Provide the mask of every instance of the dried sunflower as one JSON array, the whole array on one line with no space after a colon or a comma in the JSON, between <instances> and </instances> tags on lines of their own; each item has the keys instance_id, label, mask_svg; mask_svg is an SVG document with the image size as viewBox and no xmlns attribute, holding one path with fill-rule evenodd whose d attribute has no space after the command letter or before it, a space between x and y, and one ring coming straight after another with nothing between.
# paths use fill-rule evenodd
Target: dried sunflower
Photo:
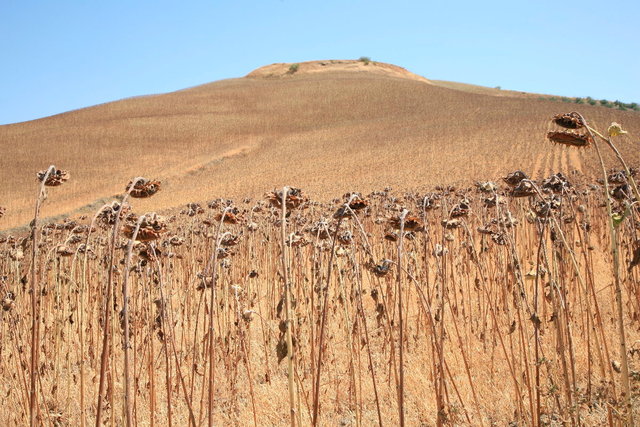
<instances>
[{"instance_id":1,"label":"dried sunflower","mask_svg":"<svg viewBox=\"0 0 640 427\"><path fill-rule=\"evenodd\" d=\"M483 204L484 202L485 207L490 208L494 207L498 204L504 204L505 202L503 197L496 194L493 195L493 196L486 198L483 199Z\"/></svg>"},{"instance_id":2,"label":"dried sunflower","mask_svg":"<svg viewBox=\"0 0 640 427\"><path fill-rule=\"evenodd\" d=\"M299 232L294 232L296 233L291 233L285 243L287 246L294 247L301 247L306 246L309 242L305 239L303 234Z\"/></svg>"},{"instance_id":3,"label":"dried sunflower","mask_svg":"<svg viewBox=\"0 0 640 427\"><path fill-rule=\"evenodd\" d=\"M533 184L530 180L522 180L518 185L514 187L510 194L513 197L527 197L536 194L535 188Z\"/></svg>"},{"instance_id":4,"label":"dried sunflower","mask_svg":"<svg viewBox=\"0 0 640 427\"><path fill-rule=\"evenodd\" d=\"M181 237L177 235L175 235L171 237L168 242L170 245L175 247L180 246L184 243L184 238Z\"/></svg>"},{"instance_id":5,"label":"dried sunflower","mask_svg":"<svg viewBox=\"0 0 640 427\"><path fill-rule=\"evenodd\" d=\"M199 203L188 203L186 209L181 211L180 213L191 217L200 214L204 213L204 210Z\"/></svg>"},{"instance_id":6,"label":"dried sunflower","mask_svg":"<svg viewBox=\"0 0 640 427\"><path fill-rule=\"evenodd\" d=\"M47 176L47 170L39 171L37 174L37 178L41 183L45 178L46 175L46 181L44 182L45 186L55 187L56 186L60 186L70 178L70 174L66 171L53 168L50 174Z\"/></svg>"},{"instance_id":7,"label":"dried sunflower","mask_svg":"<svg viewBox=\"0 0 640 427\"><path fill-rule=\"evenodd\" d=\"M503 181L512 186L515 186L525 179L528 179L528 176L522 171L518 170L509 174L505 177L503 177Z\"/></svg>"},{"instance_id":8,"label":"dried sunflower","mask_svg":"<svg viewBox=\"0 0 640 427\"><path fill-rule=\"evenodd\" d=\"M56 254L62 257L68 257L74 255L75 251L74 251L70 248L64 245L59 245L56 249Z\"/></svg>"},{"instance_id":9,"label":"dried sunflower","mask_svg":"<svg viewBox=\"0 0 640 427\"><path fill-rule=\"evenodd\" d=\"M121 220L127 218L130 214L131 209L129 205L122 205L120 202L113 201L110 206L102 210L98 216L98 218L103 225L114 225L117 217L119 214Z\"/></svg>"},{"instance_id":10,"label":"dried sunflower","mask_svg":"<svg viewBox=\"0 0 640 427\"><path fill-rule=\"evenodd\" d=\"M302 194L302 190L295 188L288 188L286 196L286 205L287 209L294 209L299 207L309 200ZM275 190L266 195L266 199L270 202L273 207L280 208L282 207L283 192Z\"/></svg>"},{"instance_id":11,"label":"dried sunflower","mask_svg":"<svg viewBox=\"0 0 640 427\"><path fill-rule=\"evenodd\" d=\"M370 203L365 199L364 199L360 193L348 193L344 195L345 200L349 201L349 207L354 211L358 211L366 208Z\"/></svg>"},{"instance_id":12,"label":"dried sunflower","mask_svg":"<svg viewBox=\"0 0 640 427\"><path fill-rule=\"evenodd\" d=\"M450 213L450 217L453 218L459 217L466 216L469 214L470 206L470 202L466 199L464 199L453 207Z\"/></svg>"},{"instance_id":13,"label":"dried sunflower","mask_svg":"<svg viewBox=\"0 0 640 427\"><path fill-rule=\"evenodd\" d=\"M553 142L570 146L581 147L585 147L589 146L592 141L589 135L573 131L551 131L547 133L547 138Z\"/></svg>"},{"instance_id":14,"label":"dried sunflower","mask_svg":"<svg viewBox=\"0 0 640 427\"><path fill-rule=\"evenodd\" d=\"M415 216L407 215L404 220L404 231L423 231L424 227L421 219ZM401 226L401 222L402 222L400 217L393 217L388 221L392 228L400 230Z\"/></svg>"},{"instance_id":15,"label":"dried sunflower","mask_svg":"<svg viewBox=\"0 0 640 427\"><path fill-rule=\"evenodd\" d=\"M234 208L224 213L224 220L223 218L223 214L222 212L215 215L214 219L218 222L222 221L227 224L237 224L243 221L245 219L240 214L237 208Z\"/></svg>"},{"instance_id":16,"label":"dried sunflower","mask_svg":"<svg viewBox=\"0 0 640 427\"><path fill-rule=\"evenodd\" d=\"M552 119L554 123L562 127L569 129L576 129L584 127L584 125L580 116L577 112L572 112L568 113L560 113L555 115Z\"/></svg>"},{"instance_id":17,"label":"dried sunflower","mask_svg":"<svg viewBox=\"0 0 640 427\"><path fill-rule=\"evenodd\" d=\"M619 201L622 200L630 199L632 198L632 194L631 187L627 184L621 184L623 185L619 185L612 190L611 191L611 195L614 199Z\"/></svg>"},{"instance_id":18,"label":"dried sunflower","mask_svg":"<svg viewBox=\"0 0 640 427\"><path fill-rule=\"evenodd\" d=\"M561 173L557 173L543 180L541 186L543 190L550 191L555 193L559 193L570 188L571 185L565 176Z\"/></svg>"},{"instance_id":19,"label":"dried sunflower","mask_svg":"<svg viewBox=\"0 0 640 427\"><path fill-rule=\"evenodd\" d=\"M222 246L228 247L237 245L239 243L240 235L226 234L222 239L220 243L221 243Z\"/></svg>"},{"instance_id":20,"label":"dried sunflower","mask_svg":"<svg viewBox=\"0 0 640 427\"><path fill-rule=\"evenodd\" d=\"M150 180L142 178L143 179L138 179L134 185L132 181L129 182L126 187L126 191L134 198L145 198L150 197L155 194L160 190L161 186L161 182L156 180Z\"/></svg>"},{"instance_id":21,"label":"dried sunflower","mask_svg":"<svg viewBox=\"0 0 640 427\"><path fill-rule=\"evenodd\" d=\"M141 223L136 239L141 242L147 242L159 239L162 233L166 232L167 228L165 220L161 217L154 213L145 216ZM137 222L137 218L130 218L128 223L124 225L122 229L123 233L126 237L131 239L135 230Z\"/></svg>"},{"instance_id":22,"label":"dried sunflower","mask_svg":"<svg viewBox=\"0 0 640 427\"><path fill-rule=\"evenodd\" d=\"M375 264L372 260L367 263L366 267L371 271L378 277L384 277L391 271L392 261L388 259L383 259L379 264ZM372 298L374 295L372 290L372 292Z\"/></svg>"},{"instance_id":23,"label":"dried sunflower","mask_svg":"<svg viewBox=\"0 0 640 427\"><path fill-rule=\"evenodd\" d=\"M351 243L353 239L353 234L351 231L347 230L337 235L338 242L344 245L347 245Z\"/></svg>"}]
</instances>

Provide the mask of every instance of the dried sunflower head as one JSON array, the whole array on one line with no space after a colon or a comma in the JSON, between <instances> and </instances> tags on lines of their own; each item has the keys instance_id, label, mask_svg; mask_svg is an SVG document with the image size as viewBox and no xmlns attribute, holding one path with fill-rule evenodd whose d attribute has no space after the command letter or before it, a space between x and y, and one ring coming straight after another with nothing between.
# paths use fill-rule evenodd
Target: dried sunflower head
<instances>
[{"instance_id":1,"label":"dried sunflower head","mask_svg":"<svg viewBox=\"0 0 640 427\"><path fill-rule=\"evenodd\" d=\"M349 202L349 207L354 211L358 211L366 208L369 204L367 200L363 198L361 194L353 192L354 193L347 193L343 196L346 201Z\"/></svg>"},{"instance_id":2,"label":"dried sunflower head","mask_svg":"<svg viewBox=\"0 0 640 427\"><path fill-rule=\"evenodd\" d=\"M175 247L180 246L184 243L184 238L181 237L177 235L175 235L171 237L168 242L169 244Z\"/></svg>"},{"instance_id":3,"label":"dried sunflower head","mask_svg":"<svg viewBox=\"0 0 640 427\"><path fill-rule=\"evenodd\" d=\"M493 192L497 190L497 186L494 182L490 181L485 181L487 182L477 182L476 185L479 191L489 193Z\"/></svg>"},{"instance_id":4,"label":"dried sunflower head","mask_svg":"<svg viewBox=\"0 0 640 427\"><path fill-rule=\"evenodd\" d=\"M4 297L1 302L0 304L2 307L3 311L9 311L14 307L15 303L15 294L12 292L8 292Z\"/></svg>"},{"instance_id":5,"label":"dried sunflower head","mask_svg":"<svg viewBox=\"0 0 640 427\"><path fill-rule=\"evenodd\" d=\"M159 239L162 233L167 232L167 227L164 218L154 213L152 213L145 216L141 223L136 239L141 242L147 242ZM129 222L124 225L122 229L124 235L128 238L132 239L137 223L137 218L134 217L128 218Z\"/></svg>"},{"instance_id":6,"label":"dried sunflower head","mask_svg":"<svg viewBox=\"0 0 640 427\"><path fill-rule=\"evenodd\" d=\"M570 188L571 184L563 174L559 172L543 180L541 186L543 190L549 192L559 193Z\"/></svg>"},{"instance_id":7,"label":"dried sunflower head","mask_svg":"<svg viewBox=\"0 0 640 427\"><path fill-rule=\"evenodd\" d=\"M45 186L51 186L49 187L60 186L70 178L70 174L66 171L53 168L49 175L47 176L47 170L39 171L37 174L37 178L40 182L44 182ZM45 180L46 175L46 182Z\"/></svg>"},{"instance_id":8,"label":"dried sunflower head","mask_svg":"<svg viewBox=\"0 0 640 427\"><path fill-rule=\"evenodd\" d=\"M334 213L333 218L337 219L344 218L348 218L352 216L353 215L353 211L345 206L343 205Z\"/></svg>"},{"instance_id":9,"label":"dried sunflower head","mask_svg":"<svg viewBox=\"0 0 640 427\"><path fill-rule=\"evenodd\" d=\"M466 216L469 214L470 208L470 204L468 199L464 199L461 201L453 207L450 213L450 217L453 218L459 217Z\"/></svg>"},{"instance_id":10,"label":"dried sunflower head","mask_svg":"<svg viewBox=\"0 0 640 427\"><path fill-rule=\"evenodd\" d=\"M188 203L185 209L180 212L181 214L186 215L191 217L200 214L204 213L204 210L200 204L196 203Z\"/></svg>"},{"instance_id":11,"label":"dried sunflower head","mask_svg":"<svg viewBox=\"0 0 640 427\"><path fill-rule=\"evenodd\" d=\"M518 170L509 174L505 177L503 177L503 181L512 186L515 186L525 179L528 179L528 176L522 171Z\"/></svg>"},{"instance_id":12,"label":"dried sunflower head","mask_svg":"<svg viewBox=\"0 0 640 427\"><path fill-rule=\"evenodd\" d=\"M572 131L551 131L547 133L547 138L553 142L562 144L570 146L581 147L585 147L589 146L592 141L590 135Z\"/></svg>"},{"instance_id":13,"label":"dried sunflower head","mask_svg":"<svg viewBox=\"0 0 640 427\"><path fill-rule=\"evenodd\" d=\"M392 260L384 259L380 261L382 262L376 264L372 259L365 266L378 277L384 277L390 272L392 264ZM372 296L375 300L378 293L374 294L372 290Z\"/></svg>"},{"instance_id":14,"label":"dried sunflower head","mask_svg":"<svg viewBox=\"0 0 640 427\"><path fill-rule=\"evenodd\" d=\"M70 248L68 246L62 245L58 245L56 249L56 254L61 257L68 257L74 255L75 251L74 251Z\"/></svg>"},{"instance_id":15,"label":"dried sunflower head","mask_svg":"<svg viewBox=\"0 0 640 427\"><path fill-rule=\"evenodd\" d=\"M244 217L242 216L237 208L233 208L224 213L224 220L223 217L223 213L221 212L215 215L214 218L217 222L223 220L224 223L229 224L237 224L243 221Z\"/></svg>"},{"instance_id":16,"label":"dried sunflower head","mask_svg":"<svg viewBox=\"0 0 640 427\"><path fill-rule=\"evenodd\" d=\"M623 200L632 199L632 194L631 187L627 184L621 184L623 185L619 185L612 190L610 191L611 195L614 199L619 201Z\"/></svg>"},{"instance_id":17,"label":"dried sunflower head","mask_svg":"<svg viewBox=\"0 0 640 427\"><path fill-rule=\"evenodd\" d=\"M557 210L560 206L560 200L555 197L551 197L550 199L542 201L538 201L534 203L533 207L533 211L538 218L546 218L550 216L553 211Z\"/></svg>"},{"instance_id":18,"label":"dried sunflower head","mask_svg":"<svg viewBox=\"0 0 640 427\"><path fill-rule=\"evenodd\" d=\"M128 217L131 213L131 207L127 204L123 206L120 202L114 201L108 207L103 209L98 216L98 218L103 225L107 226L115 224L116 219L120 214L120 219L122 220Z\"/></svg>"},{"instance_id":19,"label":"dried sunflower head","mask_svg":"<svg viewBox=\"0 0 640 427\"><path fill-rule=\"evenodd\" d=\"M309 200L302 194L302 190L295 188L288 188L286 196L286 205L287 209L294 209L299 207ZM283 192L275 190L267 194L266 198L274 208L282 208Z\"/></svg>"},{"instance_id":20,"label":"dried sunflower head","mask_svg":"<svg viewBox=\"0 0 640 427\"><path fill-rule=\"evenodd\" d=\"M505 202L504 198L503 197L496 194L495 194L490 197L483 198L483 202L485 207L490 208L494 207L498 204L504 204Z\"/></svg>"},{"instance_id":21,"label":"dried sunflower head","mask_svg":"<svg viewBox=\"0 0 640 427\"><path fill-rule=\"evenodd\" d=\"M447 220L442 220L441 223L444 228L449 229L453 229L457 228L461 226L461 222L460 219L451 219Z\"/></svg>"},{"instance_id":22,"label":"dried sunflower head","mask_svg":"<svg viewBox=\"0 0 640 427\"><path fill-rule=\"evenodd\" d=\"M309 243L305 238L303 234L299 232L293 232L295 233L291 233L285 243L287 246L296 247L301 247L305 246Z\"/></svg>"},{"instance_id":23,"label":"dried sunflower head","mask_svg":"<svg viewBox=\"0 0 640 427\"><path fill-rule=\"evenodd\" d=\"M338 242L344 245L347 245L351 243L353 239L353 234L351 231L347 230L337 235Z\"/></svg>"},{"instance_id":24,"label":"dried sunflower head","mask_svg":"<svg viewBox=\"0 0 640 427\"><path fill-rule=\"evenodd\" d=\"M141 259L148 261L156 261L162 256L162 252L157 248L152 248L147 244L142 244L136 249L140 250L137 252Z\"/></svg>"},{"instance_id":25,"label":"dried sunflower head","mask_svg":"<svg viewBox=\"0 0 640 427\"><path fill-rule=\"evenodd\" d=\"M533 195L537 193L533 184L530 180L522 180L518 185L514 187L510 194L513 197L525 197Z\"/></svg>"},{"instance_id":26,"label":"dried sunflower head","mask_svg":"<svg viewBox=\"0 0 640 427\"><path fill-rule=\"evenodd\" d=\"M317 238L321 240L328 240L335 231L335 228L330 226L324 219L320 219L322 220L316 222L312 227L307 230L310 234Z\"/></svg>"},{"instance_id":27,"label":"dried sunflower head","mask_svg":"<svg viewBox=\"0 0 640 427\"><path fill-rule=\"evenodd\" d=\"M572 112L568 113L561 113L554 116L552 120L556 124L562 127L569 129L575 129L582 128L584 125L580 116L577 112Z\"/></svg>"},{"instance_id":28,"label":"dried sunflower head","mask_svg":"<svg viewBox=\"0 0 640 427\"><path fill-rule=\"evenodd\" d=\"M156 180L150 180L142 178L136 181L135 186L131 180L126 186L126 190L133 198L145 198L150 197L155 194L160 190L161 186L161 182Z\"/></svg>"},{"instance_id":29,"label":"dried sunflower head","mask_svg":"<svg viewBox=\"0 0 640 427\"><path fill-rule=\"evenodd\" d=\"M404 220L404 231L423 231L424 227L422 222L420 218L411 215L407 215ZM393 217L388 221L392 228L400 230L402 221L400 217Z\"/></svg>"},{"instance_id":30,"label":"dried sunflower head","mask_svg":"<svg viewBox=\"0 0 640 427\"><path fill-rule=\"evenodd\" d=\"M221 242L221 246L229 247L234 246L238 244L240 239L240 235L227 234L222 238Z\"/></svg>"}]
</instances>

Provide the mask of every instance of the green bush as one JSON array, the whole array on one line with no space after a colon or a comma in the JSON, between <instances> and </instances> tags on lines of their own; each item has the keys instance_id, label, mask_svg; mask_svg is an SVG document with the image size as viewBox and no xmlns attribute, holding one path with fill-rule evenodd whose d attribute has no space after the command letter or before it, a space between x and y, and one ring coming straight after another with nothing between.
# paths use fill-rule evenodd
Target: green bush
<instances>
[{"instance_id":1,"label":"green bush","mask_svg":"<svg viewBox=\"0 0 640 427\"><path fill-rule=\"evenodd\" d=\"M299 64L297 63L293 63L289 68L288 72L289 74L293 74L297 72L299 69Z\"/></svg>"},{"instance_id":2,"label":"green bush","mask_svg":"<svg viewBox=\"0 0 640 427\"><path fill-rule=\"evenodd\" d=\"M368 65L371 61L371 58L366 56L362 56L357 60L364 63L364 65Z\"/></svg>"}]
</instances>

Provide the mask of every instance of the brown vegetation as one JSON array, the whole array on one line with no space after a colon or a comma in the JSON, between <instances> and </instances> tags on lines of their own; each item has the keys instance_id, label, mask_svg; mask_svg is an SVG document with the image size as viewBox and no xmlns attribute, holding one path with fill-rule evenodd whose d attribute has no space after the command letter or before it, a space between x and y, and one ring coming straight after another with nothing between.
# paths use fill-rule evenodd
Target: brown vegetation
<instances>
[{"instance_id":1,"label":"brown vegetation","mask_svg":"<svg viewBox=\"0 0 640 427\"><path fill-rule=\"evenodd\" d=\"M401 415L407 425L440 423L462 425L560 423L575 419L588 426L619 421L625 405L620 393L621 359L616 351L617 333L607 223L600 186L553 175L535 186L533 196L511 199L511 186L484 183L476 188L441 188L424 194L381 191L344 197L328 204L309 200L298 189L270 193L266 200L217 203L190 216L194 204L165 221L151 214L135 225L153 233L153 238L136 236L147 244L129 244L131 216L114 242L113 268L104 266L109 257L111 229L80 228L82 239L72 239L80 225L45 224L36 264L42 317L36 417L47 425L95 423L96 404L101 405L102 421L123 425L126 413L135 424L203 425L211 412L214 424L263 425L310 424L316 416L319 425L352 425L397 424ZM5 398L0 417L5 423L24 424L28 419L28 341L30 321L29 263L14 254L31 246L28 239L5 235L0 246L0 291L2 295L0 392ZM636 209L619 226L624 308L633 403L640 403L640 316ZM305 199L305 208L291 211L272 204L272 195ZM99 358L105 319L111 324L104 369ZM123 339L129 351L130 381L123 380ZM114 271L113 296L104 286L107 271ZM105 385L99 403L95 399L103 368ZM333 219L334 213L351 205L360 209ZM125 309L120 287L128 284L130 301ZM486 207L487 190L503 202ZM215 231L205 220L210 211L218 220ZM105 210L116 216L121 205L107 205ZM224 222L230 212L242 221ZM131 397L126 404L125 384L130 384ZM392 226L396 239L384 238Z\"/></svg>"}]
</instances>

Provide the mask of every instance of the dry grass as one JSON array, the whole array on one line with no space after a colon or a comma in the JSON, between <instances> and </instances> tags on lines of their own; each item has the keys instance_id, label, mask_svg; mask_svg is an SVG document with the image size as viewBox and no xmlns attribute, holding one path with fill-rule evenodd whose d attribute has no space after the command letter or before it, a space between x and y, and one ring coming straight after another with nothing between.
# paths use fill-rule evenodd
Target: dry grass
<instances>
[{"instance_id":1,"label":"dry grass","mask_svg":"<svg viewBox=\"0 0 640 427\"><path fill-rule=\"evenodd\" d=\"M0 189L0 204L7 209L2 228L27 224L31 214L33 173L51 162L72 172L74 178L58 192L57 203L48 208L47 215L60 215L121 192L123 182L138 174L165 182L167 191L139 205L147 211L217 197L258 196L267 188L297 185L322 200L355 188L366 192L389 185L398 188L419 188L432 184L487 179L527 165L534 179L550 172L577 170L593 175L584 158L593 154L544 144L547 119L557 113L558 103L514 97L499 97L449 89L420 81L398 67L394 74L370 71L383 65L359 63L357 71L325 65L324 72L305 73L305 62L295 75L231 79L163 95L135 98L79 110L31 122L0 127L3 154L0 163L4 183ZM581 111L602 127L615 119L636 136L640 131L640 114L583 106ZM628 140L621 147L635 164L639 159L638 150L633 150Z\"/></svg>"}]
</instances>

